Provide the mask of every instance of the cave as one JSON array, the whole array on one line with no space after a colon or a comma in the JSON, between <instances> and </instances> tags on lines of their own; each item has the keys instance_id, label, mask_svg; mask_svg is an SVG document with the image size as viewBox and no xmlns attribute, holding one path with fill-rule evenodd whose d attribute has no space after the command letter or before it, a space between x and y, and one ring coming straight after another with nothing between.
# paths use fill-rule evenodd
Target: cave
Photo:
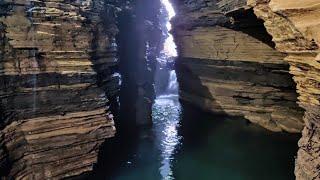
<instances>
[{"instance_id":1,"label":"cave","mask_svg":"<svg viewBox=\"0 0 320 180\"><path fill-rule=\"evenodd\" d=\"M258 0L59 0L1 0L0 8L0 179L178 179L285 179L314 180L320 178L320 78L320 26L317 21L320 17L320 7L316 0L281 1L277 0L264 1Z\"/></svg>"}]
</instances>

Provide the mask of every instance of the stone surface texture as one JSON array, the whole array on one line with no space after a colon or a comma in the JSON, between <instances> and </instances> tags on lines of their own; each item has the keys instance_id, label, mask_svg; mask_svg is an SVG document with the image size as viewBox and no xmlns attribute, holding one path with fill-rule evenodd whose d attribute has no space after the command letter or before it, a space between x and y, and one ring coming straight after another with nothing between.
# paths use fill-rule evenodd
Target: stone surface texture
<instances>
[{"instance_id":1,"label":"stone surface texture","mask_svg":"<svg viewBox=\"0 0 320 180\"><path fill-rule=\"evenodd\" d=\"M156 58L159 52L162 33L159 26L160 1L156 0L131 0L130 9L125 9L119 13L118 23L120 32L118 38L120 59L121 59L119 67L122 79L122 84L120 94L120 102L121 106L120 113L121 118L119 118L120 121L125 120L120 124L119 122L118 130L123 127L126 127L124 131L127 132L135 126L150 126L152 123L152 105L155 99L154 80L154 74L156 63Z\"/></svg>"},{"instance_id":2,"label":"stone surface texture","mask_svg":"<svg viewBox=\"0 0 320 180\"><path fill-rule=\"evenodd\" d=\"M115 12L116 8L111 1L89 0L0 0L0 141L0 158L1 176L5 176L11 179L59 179L74 176L91 170L96 162L99 148L106 138L114 136L115 132L113 117L109 109L109 101L117 94L119 87L119 77L114 72L114 68L117 64L115 36L118 30L115 24ZM4 173L3 169L9 169Z\"/></svg>"},{"instance_id":3,"label":"stone surface texture","mask_svg":"<svg viewBox=\"0 0 320 180\"><path fill-rule=\"evenodd\" d=\"M305 126L303 131L301 140L299 142L299 147L298 156L296 160L296 168L295 172L297 179L308 179L306 180L320 179L320 48L320 1L316 0L289 0L285 1L277 0L249 0L247 5L254 7L254 11L257 16L262 19L267 30L272 36L278 50L287 54L284 59L290 64L290 73L294 75L294 80L297 85L297 91L299 94L299 105L306 110L304 117Z\"/></svg>"},{"instance_id":4,"label":"stone surface texture","mask_svg":"<svg viewBox=\"0 0 320 180\"><path fill-rule=\"evenodd\" d=\"M257 123L270 130L278 131L299 132L303 125L302 137L299 143L299 149L296 161L296 168L295 172L297 179L309 180L320 179L320 78L320 57L319 53L320 33L320 2L316 0L290 0L286 1L276 0L220 0L200 1L187 0L175 2L178 15L175 21L175 34L182 58L179 62L180 72L180 82L182 86L182 98L193 102L209 110L217 112L222 111L228 114L242 115L251 121ZM301 110L294 105L295 100L305 111L302 119ZM291 80L288 71L293 76L294 84ZM203 87L202 91L197 90L197 86ZM296 100L294 88L298 95Z\"/></svg>"},{"instance_id":5,"label":"stone surface texture","mask_svg":"<svg viewBox=\"0 0 320 180\"><path fill-rule=\"evenodd\" d=\"M274 47L271 36L267 33L262 20L258 19L251 8L247 5L246 1L232 1L220 0L202 1L186 0L184 1L174 1L177 12L177 16L173 22L174 26L174 34L178 49L180 58L177 62L178 76L181 89L180 95L182 99L189 101L207 110L219 113L241 116L270 130L274 131L301 132L303 125L303 110L296 105L297 97L295 89L295 85L289 72L289 64L283 60L287 54L277 51Z\"/></svg>"}]
</instances>

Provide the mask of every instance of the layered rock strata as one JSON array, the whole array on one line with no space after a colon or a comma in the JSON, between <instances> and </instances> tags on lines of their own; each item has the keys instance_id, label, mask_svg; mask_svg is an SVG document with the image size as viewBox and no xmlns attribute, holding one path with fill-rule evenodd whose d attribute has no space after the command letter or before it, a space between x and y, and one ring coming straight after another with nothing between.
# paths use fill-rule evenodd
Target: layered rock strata
<instances>
[{"instance_id":1,"label":"layered rock strata","mask_svg":"<svg viewBox=\"0 0 320 180\"><path fill-rule=\"evenodd\" d=\"M112 137L115 132L113 118L108 108L109 100L117 94L119 86L119 78L114 72L114 68L117 64L115 36L117 32L114 15L115 7L106 1L92 0L81 1L59 0L1 0L0 5L0 107L1 118L0 129L0 167L10 165L9 172L1 171L0 175L18 179L44 179L51 178L58 179L77 175L92 169L96 161L99 148L106 138Z\"/></svg>"},{"instance_id":2,"label":"layered rock strata","mask_svg":"<svg viewBox=\"0 0 320 180\"><path fill-rule=\"evenodd\" d=\"M275 131L301 132L303 125L302 118L303 112L296 103L297 97L295 90L295 85L289 72L289 64L283 60L286 54L275 50L272 39L263 26L263 22L256 17L252 9L246 6L246 1L200 1L187 0L183 1L175 1L177 15L174 21L174 34L178 49L180 58L177 62L178 74L178 78L181 90L180 94L182 99L193 103L207 110L219 113L241 116L270 130Z\"/></svg>"},{"instance_id":3,"label":"layered rock strata","mask_svg":"<svg viewBox=\"0 0 320 180\"><path fill-rule=\"evenodd\" d=\"M257 16L262 19L267 30L272 36L278 50L287 54L284 60L290 64L290 73L294 75L294 79L297 84L297 91L299 94L299 105L306 110L304 117L305 127L302 134L303 135L299 142L299 147L298 156L296 162L296 168L295 172L297 179L320 179L320 52L319 48L320 44L320 2L317 0L291 0L287 1L273 0L269 1L257 0L249 0L247 5L254 7L254 11Z\"/></svg>"}]
</instances>

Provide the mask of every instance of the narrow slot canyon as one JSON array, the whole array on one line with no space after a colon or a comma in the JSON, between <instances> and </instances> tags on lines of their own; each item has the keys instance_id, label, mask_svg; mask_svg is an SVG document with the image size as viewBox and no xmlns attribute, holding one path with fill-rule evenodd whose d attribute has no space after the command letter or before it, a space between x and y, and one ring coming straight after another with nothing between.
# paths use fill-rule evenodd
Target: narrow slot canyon
<instances>
[{"instance_id":1,"label":"narrow slot canyon","mask_svg":"<svg viewBox=\"0 0 320 180\"><path fill-rule=\"evenodd\" d=\"M317 0L290 0L286 2L278 0L74 0L1 0L0 5L0 179L113 179L118 180L163 179L167 180L210 179L275 179L320 180L320 57L319 53L320 35L320 6Z\"/></svg>"}]
</instances>

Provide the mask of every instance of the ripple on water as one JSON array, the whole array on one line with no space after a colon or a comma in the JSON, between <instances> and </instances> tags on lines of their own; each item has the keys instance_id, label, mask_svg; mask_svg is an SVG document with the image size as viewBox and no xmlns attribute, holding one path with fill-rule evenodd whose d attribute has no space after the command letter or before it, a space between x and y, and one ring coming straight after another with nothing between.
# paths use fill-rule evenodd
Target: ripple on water
<instances>
[{"instance_id":1,"label":"ripple on water","mask_svg":"<svg viewBox=\"0 0 320 180\"><path fill-rule=\"evenodd\" d=\"M152 116L153 116L154 125L153 129L156 135L157 142L161 155L161 162L160 173L163 179L173 179L172 164L173 157L172 157L175 152L176 146L180 143L182 138L178 134L179 123L181 112L181 106L178 99L178 95L171 94L169 95L163 95L158 97L155 102L153 106L153 112Z\"/></svg>"}]
</instances>

